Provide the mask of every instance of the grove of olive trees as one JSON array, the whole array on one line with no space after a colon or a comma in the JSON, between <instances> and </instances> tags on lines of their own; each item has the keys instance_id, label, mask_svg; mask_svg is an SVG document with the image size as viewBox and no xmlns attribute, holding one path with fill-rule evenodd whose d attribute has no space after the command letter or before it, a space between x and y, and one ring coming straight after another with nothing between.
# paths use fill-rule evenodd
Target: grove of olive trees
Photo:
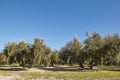
<instances>
[{"instance_id":1,"label":"grove of olive trees","mask_svg":"<svg viewBox=\"0 0 120 80\"><path fill-rule=\"evenodd\" d=\"M89 69L93 69L93 66L101 65L105 65L110 66L108 65L120 66L120 37L118 34L108 35L104 36L106 37L102 37L97 33L95 32L90 35L91 34L86 33L86 38L82 43L75 35L73 39L73 40L70 41L66 43L66 45L62 47L59 51L55 50L53 51L46 45L42 39L36 38L34 39L34 43L32 44L28 43L24 41L16 42L8 42L2 52L0 52L0 67L1 65L10 64L20 64L18 65L24 67L22 68L28 67L30 68L34 66L38 66L44 65L45 67L49 66L62 65L79 65L79 67L83 68L88 67Z\"/></svg>"}]
</instances>

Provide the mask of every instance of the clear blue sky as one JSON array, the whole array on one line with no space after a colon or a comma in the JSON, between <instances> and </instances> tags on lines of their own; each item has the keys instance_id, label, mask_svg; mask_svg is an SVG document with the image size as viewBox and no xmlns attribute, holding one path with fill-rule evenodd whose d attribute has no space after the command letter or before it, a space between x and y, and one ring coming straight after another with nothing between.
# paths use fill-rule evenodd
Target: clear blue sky
<instances>
[{"instance_id":1,"label":"clear blue sky","mask_svg":"<svg viewBox=\"0 0 120 80\"><path fill-rule=\"evenodd\" d=\"M0 0L0 50L2 50L5 45L8 41L19 41L23 39L28 42L32 44L34 37L38 37L44 39L46 44L53 49L55 49L53 48L59 49L64 46L65 43L73 38L74 34L76 34L77 35L79 39L83 41L85 38L85 33L88 32L97 32L102 35L117 33L120 33L120 0Z\"/></svg>"}]
</instances>

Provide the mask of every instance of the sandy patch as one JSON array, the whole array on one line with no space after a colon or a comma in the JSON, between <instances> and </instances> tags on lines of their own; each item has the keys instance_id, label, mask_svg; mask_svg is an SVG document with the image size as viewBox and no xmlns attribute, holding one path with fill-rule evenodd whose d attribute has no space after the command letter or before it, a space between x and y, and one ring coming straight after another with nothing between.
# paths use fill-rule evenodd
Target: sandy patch
<instances>
[{"instance_id":1,"label":"sandy patch","mask_svg":"<svg viewBox=\"0 0 120 80\"><path fill-rule=\"evenodd\" d=\"M26 69L27 71L34 72L47 72L45 70L34 68L30 68L32 69Z\"/></svg>"}]
</instances>

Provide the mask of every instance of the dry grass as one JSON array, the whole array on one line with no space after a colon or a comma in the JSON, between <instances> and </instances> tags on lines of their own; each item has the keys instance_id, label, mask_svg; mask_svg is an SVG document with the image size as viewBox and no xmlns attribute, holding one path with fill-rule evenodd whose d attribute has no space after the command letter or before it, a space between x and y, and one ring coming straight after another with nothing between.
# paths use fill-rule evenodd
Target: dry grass
<instances>
[{"instance_id":1,"label":"dry grass","mask_svg":"<svg viewBox=\"0 0 120 80\"><path fill-rule=\"evenodd\" d=\"M77 70L77 67L75 71L75 67L68 67L62 68L64 67L60 68L60 67L58 68L44 68L40 69L34 68L23 70L19 70L18 68L18 71L12 70L17 68L10 69L12 68L8 69L9 68L5 69L4 67L3 71L1 68L0 73L0 80L120 80L120 71L100 71L102 70L98 71L82 71L82 72Z\"/></svg>"}]
</instances>

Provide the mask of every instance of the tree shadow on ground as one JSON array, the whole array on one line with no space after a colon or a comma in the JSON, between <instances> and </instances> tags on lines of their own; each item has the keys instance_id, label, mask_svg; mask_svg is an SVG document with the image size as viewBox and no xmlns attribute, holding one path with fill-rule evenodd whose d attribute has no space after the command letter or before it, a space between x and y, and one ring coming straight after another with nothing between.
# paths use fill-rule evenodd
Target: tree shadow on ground
<instances>
[{"instance_id":1,"label":"tree shadow on ground","mask_svg":"<svg viewBox=\"0 0 120 80\"><path fill-rule=\"evenodd\" d=\"M111 71L120 72L120 70L108 70L106 71Z\"/></svg>"},{"instance_id":2,"label":"tree shadow on ground","mask_svg":"<svg viewBox=\"0 0 120 80\"><path fill-rule=\"evenodd\" d=\"M61 67L56 66L52 67L32 67L38 69L38 70L41 69L39 70L52 71L57 71L55 72L60 71L61 71L65 72L63 71L67 72L65 71L70 72L90 72L103 71L109 71L120 72L120 70L106 70L102 69L104 70L95 69L91 70L87 68L79 69L80 68L75 66L65 67ZM13 67L7 67L3 66L5 67L0 67L0 71L29 71L26 69L21 68L23 67L15 67L17 66Z\"/></svg>"},{"instance_id":3,"label":"tree shadow on ground","mask_svg":"<svg viewBox=\"0 0 120 80\"><path fill-rule=\"evenodd\" d=\"M16 67L12 68L14 67L10 67L8 68L0 68L1 71L26 71L24 69L19 67Z\"/></svg>"},{"instance_id":4,"label":"tree shadow on ground","mask_svg":"<svg viewBox=\"0 0 120 80\"><path fill-rule=\"evenodd\" d=\"M92 72L103 71L107 71L120 72L119 68L118 70L111 70L113 69L109 70L104 70L96 69L92 69L92 70L88 68L82 68L82 69L78 67L73 67L75 66L71 67L48 67L38 68L41 69L48 71L62 71L75 72Z\"/></svg>"}]
</instances>

